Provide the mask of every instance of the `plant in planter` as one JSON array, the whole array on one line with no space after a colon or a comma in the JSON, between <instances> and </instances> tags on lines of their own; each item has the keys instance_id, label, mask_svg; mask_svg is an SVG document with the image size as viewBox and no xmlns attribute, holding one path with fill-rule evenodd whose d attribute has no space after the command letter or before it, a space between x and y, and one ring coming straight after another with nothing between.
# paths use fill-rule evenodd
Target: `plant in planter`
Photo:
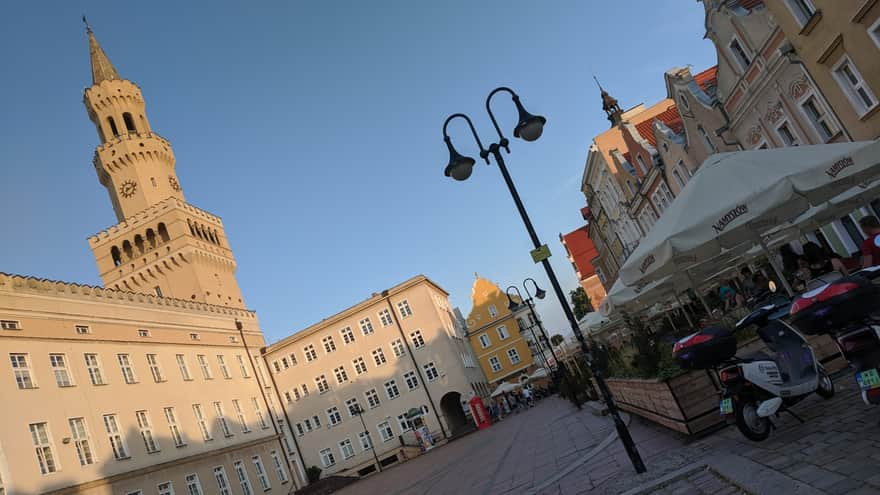
<instances>
[{"instance_id":1,"label":"plant in planter","mask_svg":"<svg viewBox=\"0 0 880 495\"><path fill-rule=\"evenodd\" d=\"M309 483L314 483L320 480L322 469L316 466L311 466L306 469L306 475Z\"/></svg>"}]
</instances>

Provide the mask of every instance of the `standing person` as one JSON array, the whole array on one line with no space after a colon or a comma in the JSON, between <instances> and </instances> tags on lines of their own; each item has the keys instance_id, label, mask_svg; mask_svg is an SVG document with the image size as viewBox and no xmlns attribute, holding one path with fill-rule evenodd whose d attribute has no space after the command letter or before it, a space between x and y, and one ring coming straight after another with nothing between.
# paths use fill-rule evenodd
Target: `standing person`
<instances>
[{"instance_id":1,"label":"standing person","mask_svg":"<svg viewBox=\"0 0 880 495\"><path fill-rule=\"evenodd\" d=\"M874 216L869 215L860 219L859 224L868 236L862 244L861 248L862 258L862 268L866 268L875 265L880 265L880 246L878 246L878 236L880 236L880 221Z\"/></svg>"},{"instance_id":2,"label":"standing person","mask_svg":"<svg viewBox=\"0 0 880 495\"><path fill-rule=\"evenodd\" d=\"M527 407L532 407L534 404L532 399L532 395L531 391L527 388L523 388L523 389L522 393L525 399Z\"/></svg>"}]
</instances>

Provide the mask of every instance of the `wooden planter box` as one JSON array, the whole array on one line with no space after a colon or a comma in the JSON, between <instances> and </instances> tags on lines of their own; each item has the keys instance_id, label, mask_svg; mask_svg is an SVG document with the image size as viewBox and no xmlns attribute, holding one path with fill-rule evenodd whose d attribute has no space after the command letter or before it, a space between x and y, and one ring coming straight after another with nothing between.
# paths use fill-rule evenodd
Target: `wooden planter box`
<instances>
[{"instance_id":1,"label":"wooden planter box","mask_svg":"<svg viewBox=\"0 0 880 495\"><path fill-rule=\"evenodd\" d=\"M606 381L619 408L679 432L689 435L698 434L721 424L726 420L719 414L718 384L712 370L693 370L668 380L607 378ZM828 373L833 373L846 367L847 363L840 355L836 345L830 337L824 335L807 338L815 354ZM756 338L744 343L737 352L741 355L767 348L760 339Z\"/></svg>"}]
</instances>

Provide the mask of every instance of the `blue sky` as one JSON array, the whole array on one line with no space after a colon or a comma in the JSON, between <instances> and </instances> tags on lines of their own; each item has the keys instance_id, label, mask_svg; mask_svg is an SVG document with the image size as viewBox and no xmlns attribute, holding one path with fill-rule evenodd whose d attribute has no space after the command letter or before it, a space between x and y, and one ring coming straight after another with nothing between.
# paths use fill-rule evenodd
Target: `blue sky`
<instances>
[{"instance_id":1,"label":"blue sky","mask_svg":"<svg viewBox=\"0 0 880 495\"><path fill-rule=\"evenodd\" d=\"M714 51L703 35L703 8L698 2L674 0L532 2L523 0L418 2L400 0L367 2L117 2L98 1L16 2L5 6L0 35L0 109L0 209L0 271L99 285L100 281L86 238L116 222L107 194L97 180L90 159L99 140L82 104L82 91L90 82L87 40L80 17L87 14L98 38L121 75L142 87L152 128L172 142L177 158L177 171L189 202L222 217L239 266L238 277L247 305L258 312L267 340L275 341L416 274L424 273L450 292L452 303L468 313L474 271L505 286L531 276L549 290L543 270L529 259L531 244L496 167L478 163L470 180L457 183L441 175L448 159L440 129L447 114L469 113L485 142L494 138L483 104L490 89L507 84L519 92L526 108L549 119L543 137L532 144L513 139L507 163L542 240L551 246L553 264L566 291L578 285L557 235L581 226L579 182L591 137L607 128L592 74L626 107L664 98L663 71L689 63L697 71L714 64ZM555 298L547 298L538 306L553 333L568 328ZM505 133L511 131L517 118L510 100L502 95L492 102ZM476 157L476 147L460 121L452 126L453 140L460 152Z\"/></svg>"}]
</instances>

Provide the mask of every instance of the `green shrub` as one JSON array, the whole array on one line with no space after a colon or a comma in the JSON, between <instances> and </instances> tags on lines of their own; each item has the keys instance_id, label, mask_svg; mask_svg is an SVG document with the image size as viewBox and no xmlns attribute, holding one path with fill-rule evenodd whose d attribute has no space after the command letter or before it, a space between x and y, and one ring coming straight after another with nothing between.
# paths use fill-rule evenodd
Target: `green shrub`
<instances>
[{"instance_id":1,"label":"green shrub","mask_svg":"<svg viewBox=\"0 0 880 495\"><path fill-rule=\"evenodd\" d=\"M313 483L319 481L322 473L322 469L316 466L311 466L306 469L306 475L309 483Z\"/></svg>"}]
</instances>

